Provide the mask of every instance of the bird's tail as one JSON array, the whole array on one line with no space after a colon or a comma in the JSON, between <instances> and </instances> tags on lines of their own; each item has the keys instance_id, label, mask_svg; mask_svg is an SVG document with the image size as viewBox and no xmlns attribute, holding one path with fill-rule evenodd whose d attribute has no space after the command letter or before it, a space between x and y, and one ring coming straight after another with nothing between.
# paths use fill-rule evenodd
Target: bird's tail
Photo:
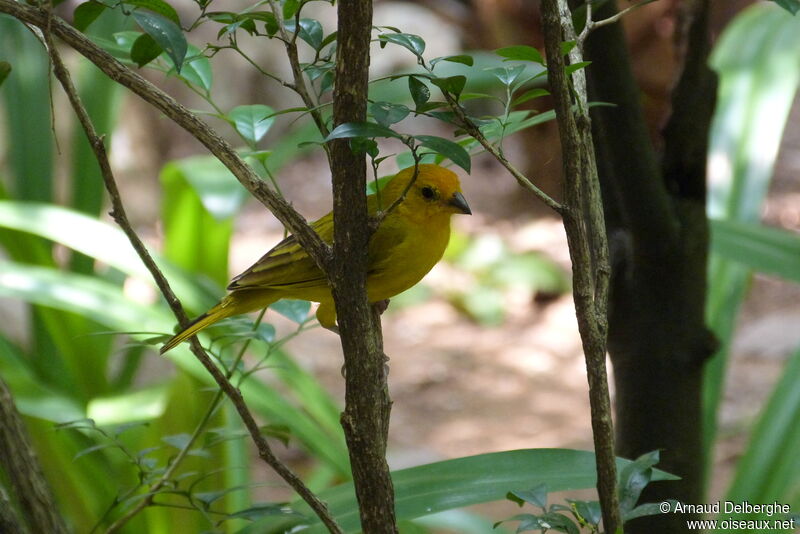
<instances>
[{"instance_id":1,"label":"bird's tail","mask_svg":"<svg viewBox=\"0 0 800 534\"><path fill-rule=\"evenodd\" d=\"M278 299L269 292L254 290L249 290L232 293L223 298L220 302L205 313L196 318L184 329L174 336L161 347L160 353L164 354L185 340L209 326L229 317L245 313L268 306Z\"/></svg>"}]
</instances>

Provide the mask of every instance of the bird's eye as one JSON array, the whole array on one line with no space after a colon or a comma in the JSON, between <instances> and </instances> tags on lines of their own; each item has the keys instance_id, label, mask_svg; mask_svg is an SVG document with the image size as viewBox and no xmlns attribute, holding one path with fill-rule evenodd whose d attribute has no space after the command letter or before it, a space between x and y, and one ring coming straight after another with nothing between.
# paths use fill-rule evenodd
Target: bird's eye
<instances>
[{"instance_id":1,"label":"bird's eye","mask_svg":"<svg viewBox=\"0 0 800 534\"><path fill-rule=\"evenodd\" d=\"M426 186L421 189L421 192L424 198L428 199L432 199L435 197L435 193L432 187Z\"/></svg>"}]
</instances>

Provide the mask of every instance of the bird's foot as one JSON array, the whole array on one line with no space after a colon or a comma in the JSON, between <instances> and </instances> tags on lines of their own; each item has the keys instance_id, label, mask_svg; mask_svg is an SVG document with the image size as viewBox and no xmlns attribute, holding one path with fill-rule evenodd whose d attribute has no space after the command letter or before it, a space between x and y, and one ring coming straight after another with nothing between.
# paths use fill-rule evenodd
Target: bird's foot
<instances>
[{"instance_id":1,"label":"bird's foot","mask_svg":"<svg viewBox=\"0 0 800 534\"><path fill-rule=\"evenodd\" d=\"M378 301L373 304L373 305L377 312L381 315L387 310L390 302L390 299L383 299L385 300Z\"/></svg>"}]
</instances>

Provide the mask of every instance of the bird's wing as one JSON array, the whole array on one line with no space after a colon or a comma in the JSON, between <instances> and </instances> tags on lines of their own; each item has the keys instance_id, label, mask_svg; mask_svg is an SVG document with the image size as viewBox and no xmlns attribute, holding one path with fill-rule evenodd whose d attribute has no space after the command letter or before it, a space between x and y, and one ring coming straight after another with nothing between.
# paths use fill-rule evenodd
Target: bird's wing
<instances>
[{"instance_id":1,"label":"bird's wing","mask_svg":"<svg viewBox=\"0 0 800 534\"><path fill-rule=\"evenodd\" d=\"M322 272L304 250L294 236L288 236L267 253L253 265L245 271L234 278L228 286L228 290L263 288L305 288L314 287L326 284L326 280ZM333 232L333 217L329 214L311 224L312 228L317 232L324 241L331 243Z\"/></svg>"}]
</instances>

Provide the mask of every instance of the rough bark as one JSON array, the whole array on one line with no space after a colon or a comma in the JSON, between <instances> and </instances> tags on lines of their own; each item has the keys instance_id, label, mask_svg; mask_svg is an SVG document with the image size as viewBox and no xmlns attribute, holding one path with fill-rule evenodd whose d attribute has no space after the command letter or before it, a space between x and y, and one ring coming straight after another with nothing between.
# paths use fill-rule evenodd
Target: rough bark
<instances>
[{"instance_id":1,"label":"rough bark","mask_svg":"<svg viewBox=\"0 0 800 534\"><path fill-rule=\"evenodd\" d=\"M366 180L366 162L363 154L354 154L347 140L335 140L331 145L334 209L334 240L331 279L345 361L346 392L345 397L346 406L341 418L347 442L363 531L371 534L396 533L393 486L385 456L391 403L388 392L379 314L368 304L365 284L367 264L367 251L370 234L365 194ZM370 36L372 27L372 0L343 0L338 3L338 44L334 98L334 123L359 122L366 120Z\"/></svg>"},{"instance_id":2,"label":"rough bark","mask_svg":"<svg viewBox=\"0 0 800 534\"><path fill-rule=\"evenodd\" d=\"M703 451L701 421L702 367L715 345L704 321L705 290L708 235L705 211L705 164L708 132L716 90L713 73L707 68L707 1L689 3L698 10L692 16L683 71L673 94L673 113L664 133L664 151L660 164L646 131L621 29L617 23L598 30L587 40L587 58L593 62L589 72L591 100L615 103L615 108L594 108L592 117L612 258L609 324L609 352L614 366L617 424L617 453L630 459L649 451L661 449L661 468L682 477L682 481L653 483L643 495L642 501L659 501L670 497L689 503L702 503ZM631 521L625 532L654 534L684 532L689 514L665 514ZM598 18L610 17L617 10L611 1L598 12Z\"/></svg>"},{"instance_id":3,"label":"rough bark","mask_svg":"<svg viewBox=\"0 0 800 534\"><path fill-rule=\"evenodd\" d=\"M586 361L595 452L597 460L597 487L602 510L604 530L613 534L621 524L616 486L616 471L613 428L606 367L607 309L609 264L601 197L591 135L591 125L588 113L585 73L579 70L569 77L564 70L567 64L561 50L562 42L577 40L566 0L542 0L542 18L550 89L553 96L559 127L564 175L564 209L562 213L572 262L575 307ZM582 52L578 45L568 55L569 65L582 62Z\"/></svg>"},{"instance_id":4,"label":"rough bark","mask_svg":"<svg viewBox=\"0 0 800 534\"><path fill-rule=\"evenodd\" d=\"M0 378L0 465L8 478L15 498L30 531L55 534L68 533L67 529L55 503L51 490L41 470L40 464L28 437L22 421L15 407L11 393L4 381ZM0 527L16 529L8 532L24 532L23 527L10 509L8 500L3 499L0 505L3 509L0 519Z\"/></svg>"}]
</instances>

